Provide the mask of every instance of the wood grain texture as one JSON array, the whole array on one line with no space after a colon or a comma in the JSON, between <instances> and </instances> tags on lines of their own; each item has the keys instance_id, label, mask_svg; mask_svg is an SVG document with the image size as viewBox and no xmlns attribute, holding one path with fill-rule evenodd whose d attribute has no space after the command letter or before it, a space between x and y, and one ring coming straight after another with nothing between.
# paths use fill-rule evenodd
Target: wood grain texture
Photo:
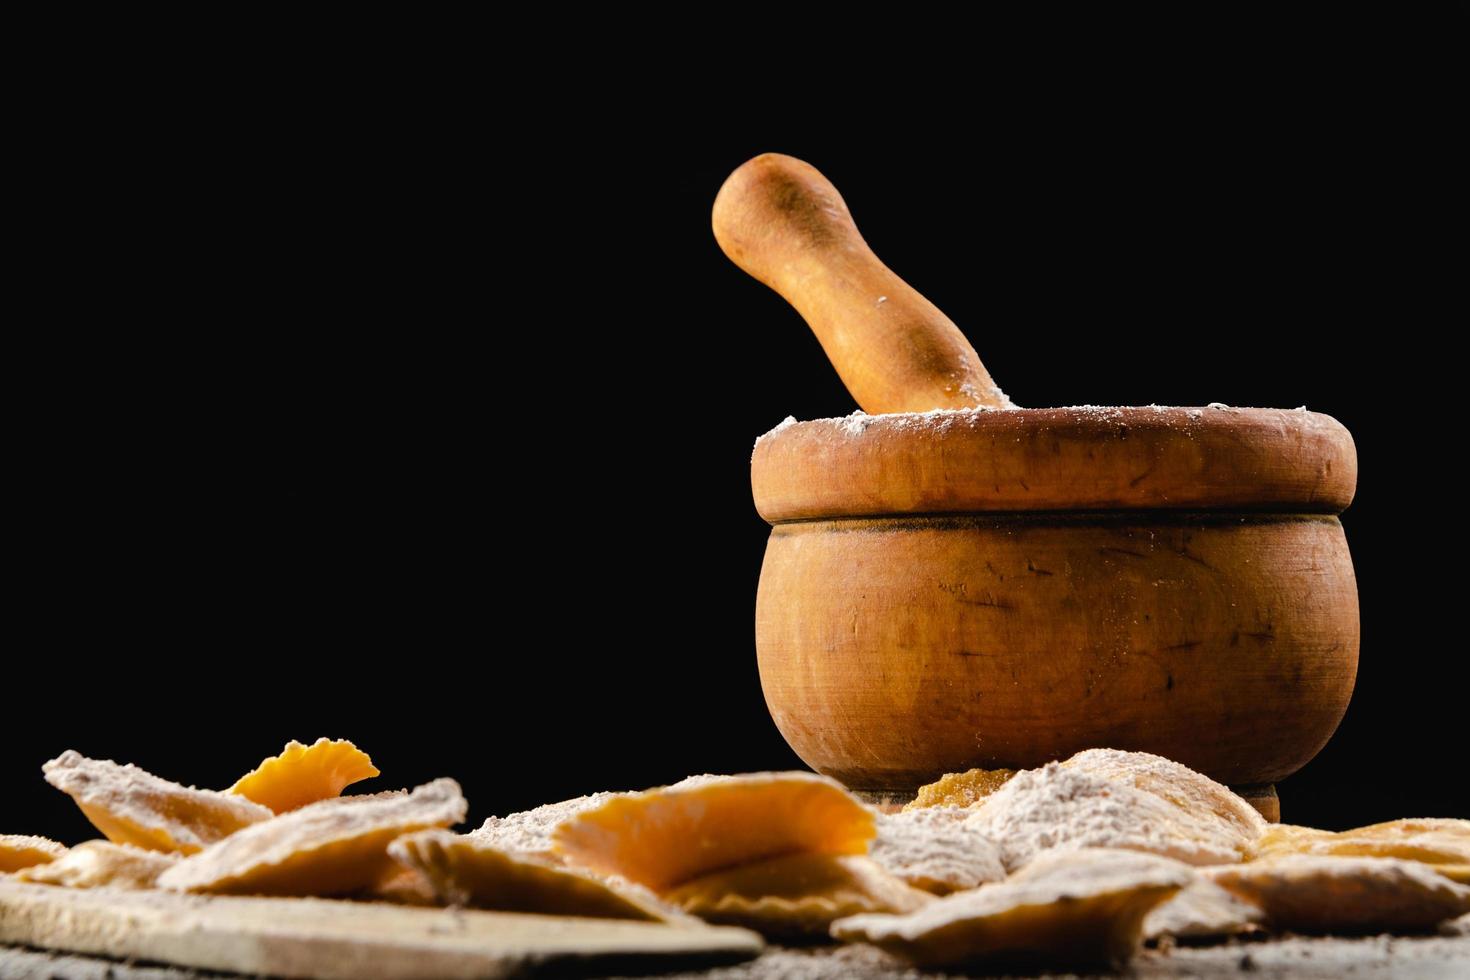
<instances>
[{"instance_id":1,"label":"wood grain texture","mask_svg":"<svg viewBox=\"0 0 1470 980\"><path fill-rule=\"evenodd\" d=\"M756 630L761 680L773 718L793 749L812 767L861 790L907 792L945 773L976 767L1032 767L1096 745L1155 752L1231 784L1275 782L1300 768L1327 742L1345 711L1355 678L1359 639L1355 578L1341 525L1331 516L1154 513L1102 515L990 515L801 522L776 525L769 540L757 599Z\"/></svg>"},{"instance_id":2,"label":"wood grain texture","mask_svg":"<svg viewBox=\"0 0 1470 980\"><path fill-rule=\"evenodd\" d=\"M913 513L965 513L998 511L1213 510L1261 510L1288 513L1338 513L1350 504L1356 487L1357 461L1353 438L1337 420L1319 413L1269 409L1144 407L1095 409L1057 408L963 413L923 418L907 415L799 422L760 439L752 458L752 485L757 509L768 522Z\"/></svg>"},{"instance_id":3,"label":"wood grain texture","mask_svg":"<svg viewBox=\"0 0 1470 980\"><path fill-rule=\"evenodd\" d=\"M969 341L948 317L882 263L859 234L848 207L834 186L810 164L782 154L768 153L755 157L734 171L719 190L712 212L712 228L722 249L741 268L782 295L807 321L854 399L868 412L922 411L940 407L1001 406L1009 404L980 361Z\"/></svg>"},{"instance_id":4,"label":"wood grain texture","mask_svg":"<svg viewBox=\"0 0 1470 980\"><path fill-rule=\"evenodd\" d=\"M745 959L757 955L764 946L758 934L739 929L419 908L328 900L190 896L163 892L124 892L107 889L78 890L0 881L0 942L253 975L330 980L418 978L491 978L517 976L542 968L602 969L657 963L661 970L692 961Z\"/></svg>"}]
</instances>

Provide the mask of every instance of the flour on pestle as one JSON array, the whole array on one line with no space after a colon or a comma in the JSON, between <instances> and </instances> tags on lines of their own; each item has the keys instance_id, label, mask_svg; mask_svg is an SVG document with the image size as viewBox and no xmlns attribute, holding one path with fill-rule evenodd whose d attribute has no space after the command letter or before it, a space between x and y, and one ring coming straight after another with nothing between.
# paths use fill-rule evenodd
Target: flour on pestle
<instances>
[{"instance_id":1,"label":"flour on pestle","mask_svg":"<svg viewBox=\"0 0 1470 980\"><path fill-rule=\"evenodd\" d=\"M942 433L956 424L985 413L1025 411L1037 412L1058 411L1075 413L1078 421L1089 419L1108 421L1122 420L1125 412L1139 410L1124 407L1085 404L1044 409L1021 409L1013 405L998 408L985 406L870 415L860 410L843 417L818 418L802 423L789 415L772 429L757 438L755 445L759 446L763 440L798 424L828 423L838 432L849 437L860 437L876 422L883 422L885 429L902 430L928 429ZM1243 411L1288 411L1309 414L1305 405L1292 410L1253 408L1211 402L1203 408L1152 404L1140 407L1156 414L1184 413L1179 424L1187 429L1191 423L1201 420L1207 410L1234 414Z\"/></svg>"},{"instance_id":2,"label":"flour on pestle","mask_svg":"<svg viewBox=\"0 0 1470 980\"><path fill-rule=\"evenodd\" d=\"M752 452L752 462L754 459L754 451L760 446L761 442L797 424L797 420L792 416L788 415L783 420L770 430L757 437Z\"/></svg>"},{"instance_id":3,"label":"flour on pestle","mask_svg":"<svg viewBox=\"0 0 1470 980\"><path fill-rule=\"evenodd\" d=\"M862 435L872 423L881 420L888 426L904 429L932 428L941 431L948 429L954 422L974 417L982 413L1020 411L1014 407L1000 408L977 406L954 409L936 409L924 412L886 413L878 415L870 415L860 410L844 417L820 418L809 421L813 423L829 423L844 435L855 437ZM788 416L775 427L756 439L756 448L763 441L798 423L794 417Z\"/></svg>"}]
</instances>

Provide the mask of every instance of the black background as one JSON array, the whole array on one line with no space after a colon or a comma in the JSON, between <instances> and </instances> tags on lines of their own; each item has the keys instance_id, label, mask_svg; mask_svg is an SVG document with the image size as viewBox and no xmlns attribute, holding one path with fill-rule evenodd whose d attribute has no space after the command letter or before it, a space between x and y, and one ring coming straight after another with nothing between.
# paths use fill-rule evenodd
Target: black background
<instances>
[{"instance_id":1,"label":"black background","mask_svg":"<svg viewBox=\"0 0 1470 980\"><path fill-rule=\"evenodd\" d=\"M51 215L26 260L46 296L35 392L21 407L10 519L15 562L0 725L4 831L87 837L80 813L40 779L39 764L67 748L137 764L179 781L221 788L290 738L350 737L374 756L384 789L454 774L471 800L471 820L599 789L650 786L690 774L798 766L764 709L753 649L753 600L767 528L751 506L748 465L753 438L783 419L844 415L855 407L797 314L722 257L708 229L709 206L726 173L769 149L809 159L839 186L876 252L964 328L997 380L1019 404L1303 405L1335 416L1354 433L1361 459L1358 498L1342 518L1358 572L1364 638L1357 691L1340 731L1318 758L1280 787L1287 820L1336 828L1405 815L1470 815L1460 785L1465 735L1461 369L1453 348L1465 326L1463 211L1449 112L1433 64L1390 65L1304 30L1293 48L1231 48L1196 66L1187 49L1160 56L1141 45L1075 62L1060 53L858 98L831 79L791 79L786 95L699 102L672 81L622 88L593 73L571 98L538 103L469 67L411 85L356 65L274 87L223 83L207 97L125 116L105 91L88 96L76 155L61 153L38 201Z\"/></svg>"}]
</instances>

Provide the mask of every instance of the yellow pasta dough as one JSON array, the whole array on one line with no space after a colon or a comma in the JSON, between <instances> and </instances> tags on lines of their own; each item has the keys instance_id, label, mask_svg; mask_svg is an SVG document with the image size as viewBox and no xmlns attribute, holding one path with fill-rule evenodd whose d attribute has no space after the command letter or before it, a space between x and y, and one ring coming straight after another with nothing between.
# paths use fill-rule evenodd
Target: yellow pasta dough
<instances>
[{"instance_id":1,"label":"yellow pasta dough","mask_svg":"<svg viewBox=\"0 0 1470 980\"><path fill-rule=\"evenodd\" d=\"M1253 856L1259 858L1297 854L1379 857L1396 858L1424 863L1440 874L1460 883L1470 883L1470 821L1450 818L1418 818L1396 820L1336 833L1317 829L1287 825L1269 827L1255 845Z\"/></svg>"},{"instance_id":2,"label":"yellow pasta dough","mask_svg":"<svg viewBox=\"0 0 1470 980\"><path fill-rule=\"evenodd\" d=\"M616 796L563 822L552 834L555 846L569 861L605 874L616 874L660 892L709 873L772 857L801 853L863 854L875 833L873 813L834 780L808 773L789 772L723 776L697 776L664 788Z\"/></svg>"},{"instance_id":3,"label":"yellow pasta dough","mask_svg":"<svg viewBox=\"0 0 1470 980\"><path fill-rule=\"evenodd\" d=\"M905 916L861 915L836 921L831 933L844 941L865 941L926 967L1049 968L1092 967L1126 962L1138 948L1144 918L1150 910L1196 879L1194 869L1174 860L1150 854L1116 850L1084 849L1044 853L1005 881L950 895Z\"/></svg>"},{"instance_id":4,"label":"yellow pasta dough","mask_svg":"<svg viewBox=\"0 0 1470 980\"><path fill-rule=\"evenodd\" d=\"M13 872L53 861L66 853L67 848L61 844L42 837L24 835L0 835L0 873Z\"/></svg>"},{"instance_id":5,"label":"yellow pasta dough","mask_svg":"<svg viewBox=\"0 0 1470 980\"><path fill-rule=\"evenodd\" d=\"M1300 853L1308 853L1311 845L1316 842L1328 840L1334 836L1333 832L1308 827L1286 824L1277 824L1267 827L1250 848L1249 858L1254 859L1267 858Z\"/></svg>"},{"instance_id":6,"label":"yellow pasta dough","mask_svg":"<svg viewBox=\"0 0 1470 980\"><path fill-rule=\"evenodd\" d=\"M456 781L442 778L405 794L326 799L245 829L184 860L159 876L159 887L182 891L289 896L332 896L368 890L387 880L394 864L386 852L391 841L405 833L455 824L465 818L466 804Z\"/></svg>"},{"instance_id":7,"label":"yellow pasta dough","mask_svg":"<svg viewBox=\"0 0 1470 980\"><path fill-rule=\"evenodd\" d=\"M772 937L826 935L833 920L866 912L906 913L934 900L932 896L905 884L868 858L859 856L805 853L763 860L697 878L666 894L667 901L709 922L749 927Z\"/></svg>"},{"instance_id":8,"label":"yellow pasta dough","mask_svg":"<svg viewBox=\"0 0 1470 980\"><path fill-rule=\"evenodd\" d=\"M89 820L108 840L153 850L192 854L246 827L272 818L272 811L243 797L185 786L152 775L135 766L87 758L72 750L43 765L46 781L72 797Z\"/></svg>"},{"instance_id":9,"label":"yellow pasta dough","mask_svg":"<svg viewBox=\"0 0 1470 980\"><path fill-rule=\"evenodd\" d=\"M289 742L279 755L266 759L254 770L237 781L228 791L265 806L278 815L321 800L338 797L348 785L379 775L368 756L349 741L321 738L310 746L294 741Z\"/></svg>"},{"instance_id":10,"label":"yellow pasta dough","mask_svg":"<svg viewBox=\"0 0 1470 980\"><path fill-rule=\"evenodd\" d=\"M128 889L147 889L155 887L158 876L182 858L176 853L146 850L125 844L94 840L79 844L54 861L28 869L17 876L20 880L75 888L110 887Z\"/></svg>"},{"instance_id":11,"label":"yellow pasta dough","mask_svg":"<svg viewBox=\"0 0 1470 980\"><path fill-rule=\"evenodd\" d=\"M1305 840L1305 852L1363 856L1393 857L1433 864L1470 864L1470 820L1447 818L1418 818L1394 820Z\"/></svg>"},{"instance_id":12,"label":"yellow pasta dough","mask_svg":"<svg viewBox=\"0 0 1470 980\"><path fill-rule=\"evenodd\" d=\"M1016 770L1008 769L990 770L975 768L965 772L946 774L936 781L919 788L915 799L904 806L903 811L909 811L932 807L969 807L981 803L1016 774Z\"/></svg>"},{"instance_id":13,"label":"yellow pasta dough","mask_svg":"<svg viewBox=\"0 0 1470 980\"><path fill-rule=\"evenodd\" d=\"M617 883L536 855L508 852L468 837L442 831L424 831L400 837L390 845L389 854L404 867L417 871L427 880L441 904L461 905L494 910L605 918L663 921L681 917L644 888L628 883Z\"/></svg>"},{"instance_id":14,"label":"yellow pasta dough","mask_svg":"<svg viewBox=\"0 0 1470 980\"><path fill-rule=\"evenodd\" d=\"M1262 908L1272 928L1311 933L1401 931L1428 930L1446 920L1470 911L1470 887L1455 883L1420 863L1392 858L1294 854L1204 870L1210 880Z\"/></svg>"},{"instance_id":15,"label":"yellow pasta dough","mask_svg":"<svg viewBox=\"0 0 1470 980\"><path fill-rule=\"evenodd\" d=\"M1269 826L1259 812L1245 800L1225 786L1184 765L1157 755L1111 749L1092 749L1077 753L1061 764L1065 767L1127 784L1165 800L1192 819L1210 821L1235 840L1238 858L1245 858L1250 846Z\"/></svg>"}]
</instances>

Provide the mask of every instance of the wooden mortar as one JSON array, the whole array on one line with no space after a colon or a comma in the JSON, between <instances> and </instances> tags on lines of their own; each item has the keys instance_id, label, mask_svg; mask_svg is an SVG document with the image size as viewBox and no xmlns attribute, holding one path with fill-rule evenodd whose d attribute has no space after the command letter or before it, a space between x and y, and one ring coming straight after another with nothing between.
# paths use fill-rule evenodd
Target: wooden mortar
<instances>
[{"instance_id":1,"label":"wooden mortar","mask_svg":"<svg viewBox=\"0 0 1470 980\"><path fill-rule=\"evenodd\" d=\"M1030 768L1093 746L1148 751L1174 759L1239 789L1274 820L1278 813L1273 783L1299 770L1326 744L1344 714L1354 683L1359 643L1356 583L1339 514L1354 497L1357 457L1349 431L1329 416L1302 411L1203 407L1010 409L995 386L957 328L882 265L862 241L837 191L807 164L769 153L742 166L721 189L713 220L726 254L791 300L806 316L861 405L873 414L786 424L759 439L751 462L755 506L772 526L757 596L756 635L761 681L773 719L794 750L812 767L876 798L901 799L942 774L973 768Z\"/></svg>"}]
</instances>

